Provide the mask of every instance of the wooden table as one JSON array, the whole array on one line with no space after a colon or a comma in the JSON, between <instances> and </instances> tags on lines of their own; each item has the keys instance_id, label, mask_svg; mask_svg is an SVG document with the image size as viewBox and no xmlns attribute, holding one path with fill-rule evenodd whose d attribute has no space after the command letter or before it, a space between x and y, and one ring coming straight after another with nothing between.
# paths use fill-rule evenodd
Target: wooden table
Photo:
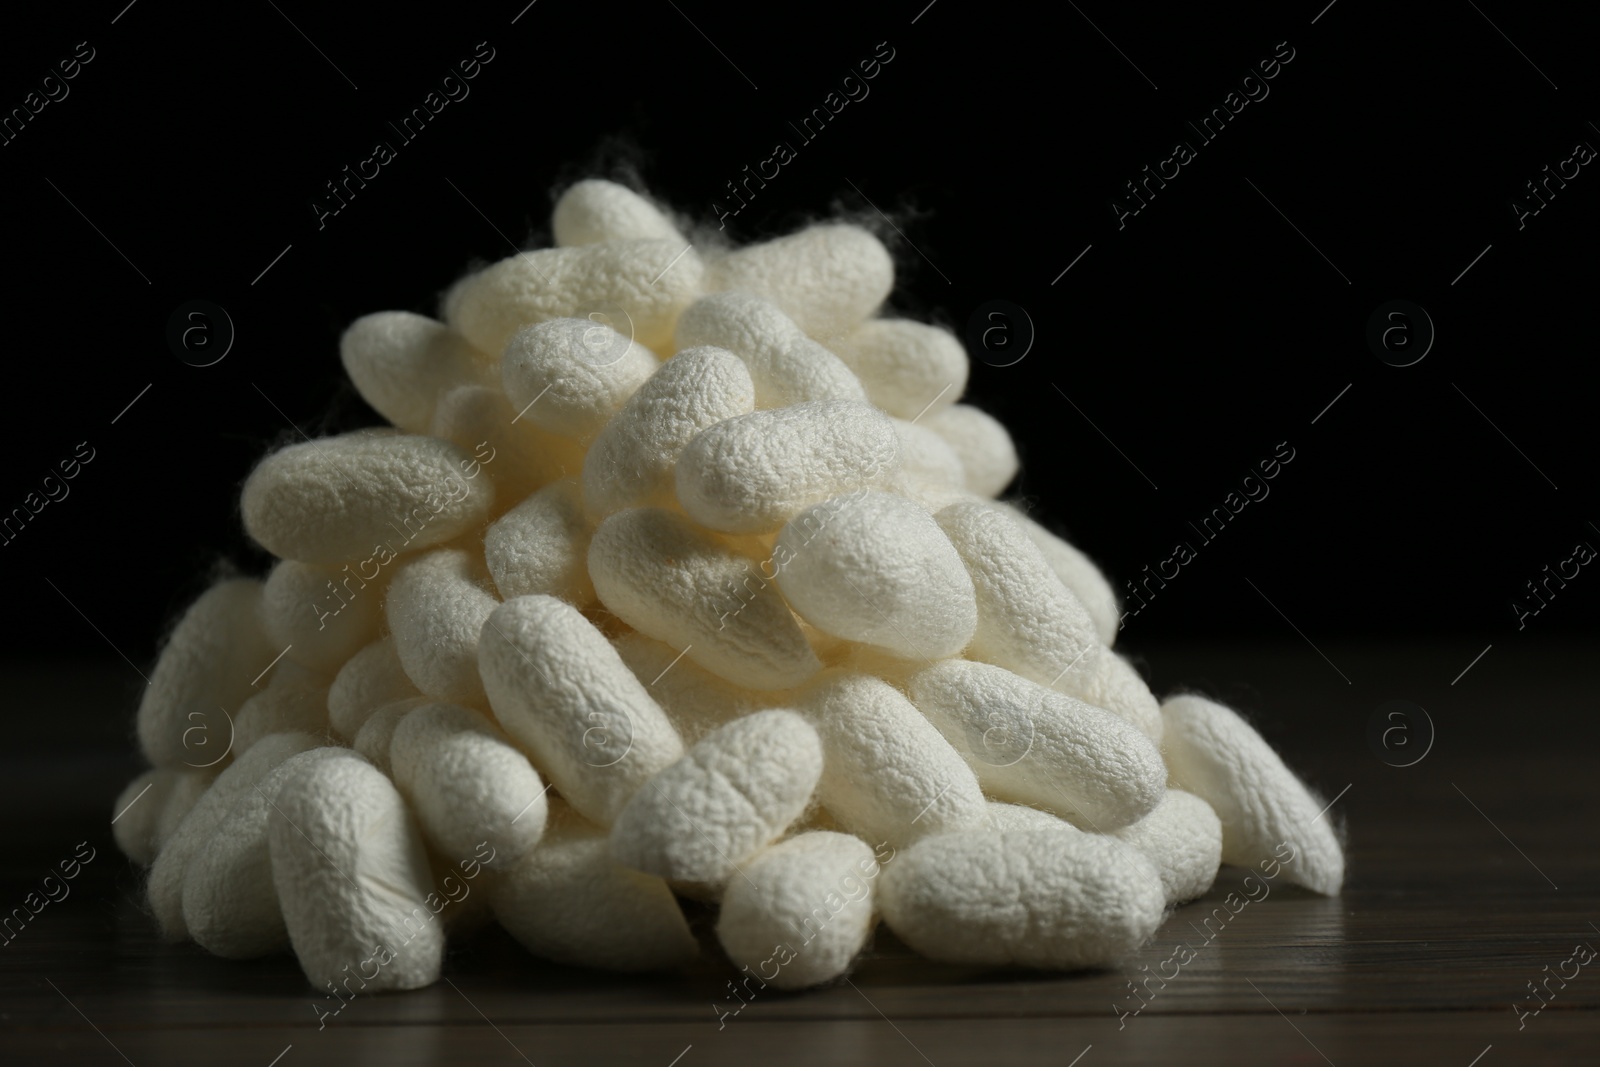
<instances>
[{"instance_id":1,"label":"wooden table","mask_svg":"<svg viewBox=\"0 0 1600 1067\"><path fill-rule=\"evenodd\" d=\"M681 975L630 979L543 964L494 928L452 947L441 983L420 992L357 997L319 1031L312 992L289 957L239 964L160 942L142 908L139 873L117 854L107 828L113 798L137 765L126 753L127 666L114 663L13 669L12 734L0 779L8 847L0 864L4 907L18 906L47 871L84 841L97 852L61 902L48 905L1 950L0 1064L412 1064L435 1063L712 1065L849 1064L1078 1064L1439 1064L1600 1063L1600 964L1579 969L1538 1014L1529 986L1564 968L1578 943L1600 944L1600 805L1594 797L1597 734L1593 647L1505 640L1450 684L1481 646L1466 640L1436 644L1221 646L1145 649L1158 692L1190 684L1250 710L1266 735L1334 804L1329 814L1348 832L1349 875L1344 895L1330 900L1282 887L1242 910L1206 943L1197 929L1244 873L1227 867L1207 898L1176 910L1147 947L1111 970L1073 974L1002 973L922 961L881 928L870 952L844 984L795 996L762 991L738 1009L727 988L732 969L709 949L697 970ZM1426 756L1410 767L1387 766L1367 743L1372 712L1391 697L1426 707L1438 734ZM1185 938L1197 954L1136 1016L1127 982L1150 972Z\"/></svg>"}]
</instances>

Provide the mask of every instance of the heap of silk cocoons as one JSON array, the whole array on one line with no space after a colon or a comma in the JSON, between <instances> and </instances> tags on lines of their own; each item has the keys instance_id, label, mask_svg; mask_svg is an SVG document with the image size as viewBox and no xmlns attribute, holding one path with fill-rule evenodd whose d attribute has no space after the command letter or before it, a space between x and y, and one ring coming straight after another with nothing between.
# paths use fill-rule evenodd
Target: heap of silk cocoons
<instances>
[{"instance_id":1,"label":"heap of silk cocoons","mask_svg":"<svg viewBox=\"0 0 1600 1067\"><path fill-rule=\"evenodd\" d=\"M692 933L681 902L716 905L715 940L747 981L803 989L845 976L882 923L933 960L1057 969L1103 965L1140 947L1173 906L1208 892L1221 863L1280 866L1286 879L1325 895L1340 891L1344 856L1321 803L1237 712L1193 694L1159 701L1117 651L1118 597L1088 557L998 497L1017 475L1017 454L1002 424L961 400L969 365L951 332L883 313L895 277L889 252L864 229L831 223L745 248L695 247L672 217L626 187L591 179L568 188L553 212L556 247L517 254L458 280L443 298L441 318L377 311L348 326L340 354L354 387L392 426L293 444L264 457L242 488L244 529L280 560L261 578L229 577L200 596L171 630L137 713L137 742L151 765L116 801L114 835L128 857L148 867L147 902L164 935L234 959L292 951L332 1015L357 992L424 987L438 978L448 937L495 920L536 957L627 972L682 968L706 950Z\"/></svg>"}]
</instances>

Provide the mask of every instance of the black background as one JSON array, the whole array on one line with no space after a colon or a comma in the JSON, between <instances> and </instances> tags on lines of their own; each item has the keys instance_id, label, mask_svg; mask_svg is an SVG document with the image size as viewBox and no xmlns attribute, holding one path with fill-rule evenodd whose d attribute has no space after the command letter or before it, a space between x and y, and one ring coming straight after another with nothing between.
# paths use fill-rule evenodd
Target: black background
<instances>
[{"instance_id":1,"label":"black background","mask_svg":"<svg viewBox=\"0 0 1600 1067\"><path fill-rule=\"evenodd\" d=\"M798 153L729 226L739 240L761 239L842 211L880 228L900 268L892 307L961 330L987 300L1025 308L1036 337L1014 366L975 365L968 398L1006 421L1025 460L1017 491L1124 583L1187 539L1201 551L1127 626L1122 640L1294 636L1287 619L1313 641L1440 634L1462 649L1588 630L1600 583L1585 570L1520 632L1510 602L1583 539L1600 546L1593 476L1592 249L1600 180L1588 166L1519 231L1511 199L1582 139L1600 146L1591 29L1573 9L1458 3L1398 6L1357 0L1224 7L935 3L750 6L700 3L473 5L342 4L338 15L290 0L229 6L119 0L32 12L4 35L0 107L17 108L42 75L86 40L96 56L0 153L9 280L6 447L0 509L16 507L84 440L96 459L0 553L9 596L7 656L152 657L162 629L223 562L261 573L269 561L239 530L236 491L254 462L277 441L375 421L341 377L336 337L355 316L392 307L435 313L438 293L467 267L545 241L552 195L573 178L631 172L672 207L707 220L726 183L788 141ZM1120 231L1109 202L1148 164L1152 167L1280 41L1295 53L1268 88ZM320 231L310 202L428 93L482 42L495 54L470 86ZM1364 340L1369 314L1397 297L1426 307L1438 337L1424 361L1401 369L1380 361ZM192 298L224 306L238 332L227 357L206 369L184 365L166 344L168 316ZM1200 546L1189 529L1284 440L1296 458L1213 544ZM809 145L790 129L883 41L895 57Z\"/></svg>"}]
</instances>

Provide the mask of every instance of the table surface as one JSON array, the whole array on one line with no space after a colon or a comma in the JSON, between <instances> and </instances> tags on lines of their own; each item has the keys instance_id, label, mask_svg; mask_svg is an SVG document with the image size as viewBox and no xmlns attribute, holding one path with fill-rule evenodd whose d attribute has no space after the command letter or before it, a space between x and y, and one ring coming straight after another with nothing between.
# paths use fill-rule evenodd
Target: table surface
<instances>
[{"instance_id":1,"label":"table surface","mask_svg":"<svg viewBox=\"0 0 1600 1067\"><path fill-rule=\"evenodd\" d=\"M160 941L142 905L140 872L117 853L107 828L114 797L137 767L128 746L131 695L126 664L14 664L4 668L12 697L0 785L8 846L0 860L0 904L11 909L84 840L97 851L62 901L50 904L0 950L0 1063L118 1064L508 1063L703 1067L710 1064L1053 1064L1443 1064L1600 1063L1600 966L1571 971L1575 945L1600 945L1600 807L1595 798L1594 645L1505 641L1460 675L1479 648L1464 640L1433 643L1214 645L1134 649L1159 693L1187 685L1246 709L1271 742L1333 805L1329 814L1347 836L1348 880L1342 896L1327 899L1282 886L1245 907L1207 941L1198 928L1246 873L1226 866L1206 898L1175 910L1149 944L1111 969L1065 974L989 970L923 961L882 928L847 982L798 995L759 990L744 1003L728 993L733 968L708 944L701 964L686 974L626 978L542 963L494 927L452 945L441 982L423 991L357 997L319 1030L314 994L290 957L238 964ZM1436 733L1430 747L1417 719L1413 766L1388 766L1368 742L1369 719L1390 698L1426 707ZM1168 959L1181 941L1197 953L1135 1016L1127 982Z\"/></svg>"}]
</instances>

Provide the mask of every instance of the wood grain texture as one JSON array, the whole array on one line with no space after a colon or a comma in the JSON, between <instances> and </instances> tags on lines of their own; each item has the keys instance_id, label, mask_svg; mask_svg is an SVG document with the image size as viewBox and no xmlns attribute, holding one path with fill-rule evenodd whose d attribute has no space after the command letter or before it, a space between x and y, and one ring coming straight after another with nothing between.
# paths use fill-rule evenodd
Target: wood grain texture
<instances>
[{"instance_id":1,"label":"wood grain texture","mask_svg":"<svg viewBox=\"0 0 1600 1067\"><path fill-rule=\"evenodd\" d=\"M1347 891L1331 900L1283 886L1201 931L1245 872L1227 867L1207 898L1175 910L1149 944L1111 969L1070 975L1005 972L925 962L883 929L847 983L803 994L731 993L733 970L711 946L709 913L693 913L708 951L688 974L625 978L538 962L496 928L451 945L443 983L415 993L357 996L319 1030L315 995L290 957L240 964L210 957L194 946L162 944L141 904L141 874L118 855L108 832L111 802L138 764L117 748L73 749L82 718L129 715L116 665L92 666L113 709L93 708L94 683L74 681L71 707L14 706L15 717L42 716L0 762L7 849L0 861L0 907L17 907L51 867L86 839L98 852L61 902L48 905L0 949L0 1063L268 1064L383 1063L674 1064L929 1064L1373 1064L1587 1063L1600 1056L1600 965L1586 966L1521 1026L1511 1006L1538 1007L1527 987L1553 972L1581 941L1600 946L1600 804L1595 799L1596 703L1593 660L1578 646L1498 646L1453 687L1450 682L1479 648L1322 646L1337 670L1307 645L1149 649L1157 691L1188 685L1239 705L1325 799L1347 790L1328 813L1348 836ZM1367 721L1377 705L1398 696L1426 707L1438 733L1427 756L1410 768L1387 767L1367 746ZM1155 971L1182 941L1196 954L1137 1014L1129 984Z\"/></svg>"}]
</instances>

